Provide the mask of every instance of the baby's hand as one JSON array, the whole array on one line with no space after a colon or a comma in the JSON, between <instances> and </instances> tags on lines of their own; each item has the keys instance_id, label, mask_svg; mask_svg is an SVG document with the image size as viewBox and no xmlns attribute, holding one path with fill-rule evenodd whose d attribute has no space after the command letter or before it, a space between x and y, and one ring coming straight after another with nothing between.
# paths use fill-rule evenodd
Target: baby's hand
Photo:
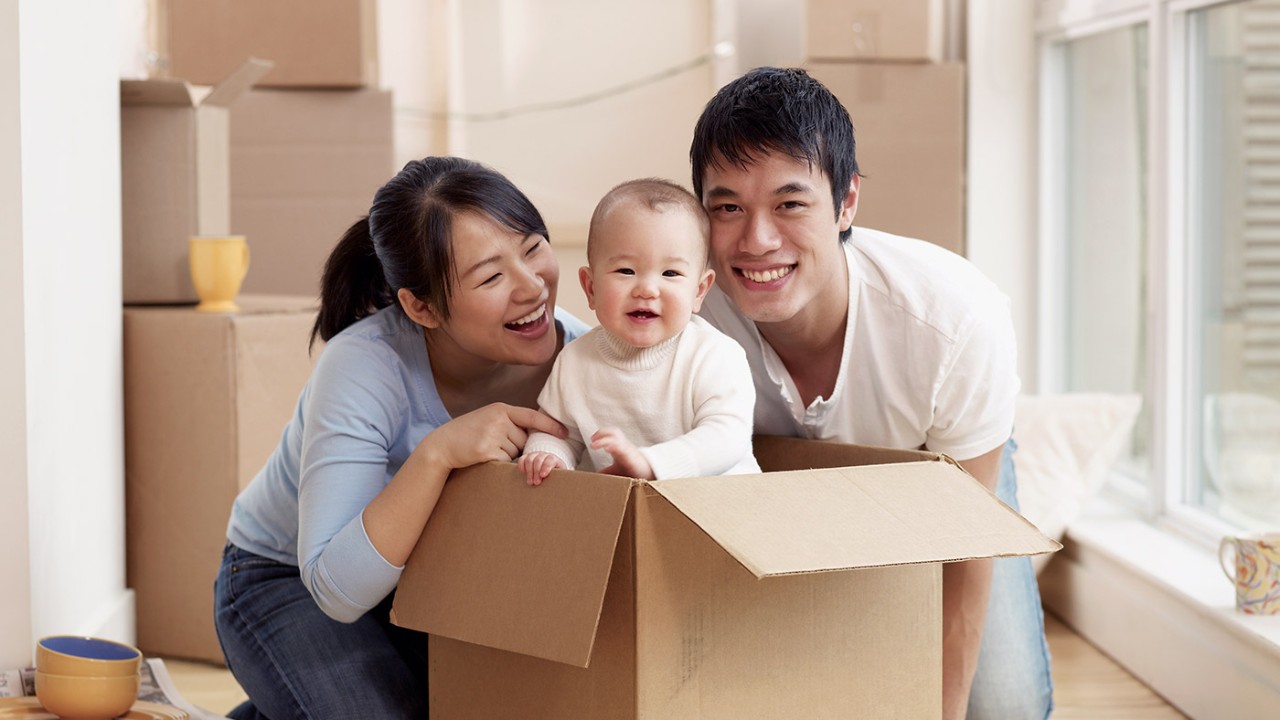
<instances>
[{"instance_id":1,"label":"baby's hand","mask_svg":"<svg viewBox=\"0 0 1280 720\"><path fill-rule=\"evenodd\" d=\"M650 464L635 445L631 443L621 431L614 428L606 428L598 431L591 437L591 448L607 451L613 458L613 464L599 471L605 474L612 474L651 480L655 479Z\"/></svg>"},{"instance_id":2,"label":"baby's hand","mask_svg":"<svg viewBox=\"0 0 1280 720\"><path fill-rule=\"evenodd\" d=\"M542 452L535 452L520 456L518 466L526 475L527 484L535 486L541 484L542 480L546 478L553 469L567 467L562 459L552 453Z\"/></svg>"}]
</instances>

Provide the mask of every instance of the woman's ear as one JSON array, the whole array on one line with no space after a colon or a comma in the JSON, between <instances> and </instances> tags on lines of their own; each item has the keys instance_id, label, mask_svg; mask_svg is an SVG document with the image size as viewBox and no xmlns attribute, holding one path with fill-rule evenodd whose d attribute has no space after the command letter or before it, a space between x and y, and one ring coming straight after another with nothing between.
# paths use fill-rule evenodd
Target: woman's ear
<instances>
[{"instance_id":1,"label":"woman's ear","mask_svg":"<svg viewBox=\"0 0 1280 720\"><path fill-rule=\"evenodd\" d=\"M429 329L437 329L442 323L442 319L434 309L426 302L417 297L406 288L400 288L397 292L397 300L407 316L415 323Z\"/></svg>"}]
</instances>

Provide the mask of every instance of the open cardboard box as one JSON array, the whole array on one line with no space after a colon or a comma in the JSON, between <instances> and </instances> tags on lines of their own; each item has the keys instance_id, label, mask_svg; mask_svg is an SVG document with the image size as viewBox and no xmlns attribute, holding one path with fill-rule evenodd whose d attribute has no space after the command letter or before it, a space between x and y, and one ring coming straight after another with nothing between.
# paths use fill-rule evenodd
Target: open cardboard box
<instances>
[{"instance_id":1,"label":"open cardboard box","mask_svg":"<svg viewBox=\"0 0 1280 720\"><path fill-rule=\"evenodd\" d=\"M188 266L188 238L192 235L224 235L230 232L229 108L272 66L270 62L248 59L212 89L177 80L121 80L121 153L123 254L122 287L124 303L181 303L197 301Z\"/></svg>"},{"instance_id":2,"label":"open cardboard box","mask_svg":"<svg viewBox=\"0 0 1280 720\"><path fill-rule=\"evenodd\" d=\"M756 440L756 456L766 474L676 479L652 483L592 473L557 471L540 487L528 487L513 463L489 463L455 472L400 579L393 610L394 623L431 633L429 677L432 715L475 718L764 718L939 717L941 712L941 563L981 557L1041 554L1060 548L947 458L932 454L764 436Z\"/></svg>"}]
</instances>

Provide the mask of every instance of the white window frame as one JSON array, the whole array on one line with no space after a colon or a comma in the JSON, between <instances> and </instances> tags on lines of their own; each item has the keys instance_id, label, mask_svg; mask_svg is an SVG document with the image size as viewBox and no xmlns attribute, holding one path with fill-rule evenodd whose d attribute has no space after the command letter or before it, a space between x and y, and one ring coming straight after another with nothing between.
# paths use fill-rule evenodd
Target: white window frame
<instances>
[{"instance_id":1,"label":"white window frame","mask_svg":"<svg viewBox=\"0 0 1280 720\"><path fill-rule=\"evenodd\" d=\"M1200 312L1191 313L1191 303L1198 302L1199 279L1187 272L1194 218L1187 216L1186 191L1199 177L1186 150L1188 139L1197 136L1186 115L1188 54L1184 40L1191 12L1240 0L1040 0L1037 23L1041 67L1038 280L1038 371L1043 393L1065 389L1064 347L1065 285L1059 271L1065 258L1063 163L1065 159L1063 41L1143 23L1148 32L1147 221L1148 353L1146 399L1152 415L1151 460L1146 494L1129 496L1111 490L1092 512L1067 528L1066 548L1039 578L1045 606L1191 717L1242 718L1269 717L1280 704L1280 624L1233 611L1231 586L1218 567L1217 542L1237 530L1209 513L1186 503L1189 480L1200 473L1199 442L1198 408L1199 364L1194 335Z\"/></svg>"},{"instance_id":2,"label":"white window frame","mask_svg":"<svg viewBox=\"0 0 1280 720\"><path fill-rule=\"evenodd\" d=\"M1196 226L1185 216L1184 190L1198 174L1188 167L1187 140L1195 129L1187 127L1185 74L1188 61L1183 43L1189 12L1238 0L1094 0L1046 0L1041 3L1038 27L1041 60L1039 201L1040 205L1038 268L1038 372L1043 392L1065 391L1065 349L1066 287L1060 270L1066 261L1064 190L1065 130L1064 42L1143 24L1147 27L1148 58L1147 195L1147 384L1144 395L1152 418L1149 474L1144 492L1133 483L1113 482L1107 488L1112 497L1156 525L1186 535L1207 548L1233 529L1229 524L1189 504L1188 489L1193 481L1199 482L1200 455L1198 445L1199 410L1189 401L1199 383L1191 353L1196 327L1191 305L1199 292L1188 272L1189 228Z\"/></svg>"}]
</instances>

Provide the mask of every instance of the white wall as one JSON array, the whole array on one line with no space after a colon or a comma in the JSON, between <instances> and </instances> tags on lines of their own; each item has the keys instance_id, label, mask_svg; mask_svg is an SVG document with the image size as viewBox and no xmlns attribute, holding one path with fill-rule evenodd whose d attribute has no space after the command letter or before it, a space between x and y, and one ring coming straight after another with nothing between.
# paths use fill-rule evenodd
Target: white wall
<instances>
[{"instance_id":1,"label":"white wall","mask_svg":"<svg viewBox=\"0 0 1280 720\"><path fill-rule=\"evenodd\" d=\"M21 141L19 118L19 32L17 3L0 3L0 336L6 339L0 346L0 412L0 457L4 457L4 471L0 473L0 556L0 577L4 578L5 597L0 603L0 669L20 666L30 662L33 641L30 617L31 582L28 535L27 455L22 218Z\"/></svg>"},{"instance_id":2,"label":"white wall","mask_svg":"<svg viewBox=\"0 0 1280 720\"><path fill-rule=\"evenodd\" d=\"M55 633L88 633L133 640L132 595L125 586L123 450L118 42L116 4L99 0L20 0L18 20L23 298L25 332L25 417L31 577L31 631L34 636ZM2 412L9 423L24 407L7 404ZM13 142L9 131L0 142Z\"/></svg>"},{"instance_id":3,"label":"white wall","mask_svg":"<svg viewBox=\"0 0 1280 720\"><path fill-rule=\"evenodd\" d=\"M1034 32L1035 3L1000 0L967 0L968 121L966 234L967 256L1010 296L1019 347L1019 372L1025 392L1035 392L1040 384L1036 372L1037 305L1036 276L1037 49Z\"/></svg>"}]
</instances>

